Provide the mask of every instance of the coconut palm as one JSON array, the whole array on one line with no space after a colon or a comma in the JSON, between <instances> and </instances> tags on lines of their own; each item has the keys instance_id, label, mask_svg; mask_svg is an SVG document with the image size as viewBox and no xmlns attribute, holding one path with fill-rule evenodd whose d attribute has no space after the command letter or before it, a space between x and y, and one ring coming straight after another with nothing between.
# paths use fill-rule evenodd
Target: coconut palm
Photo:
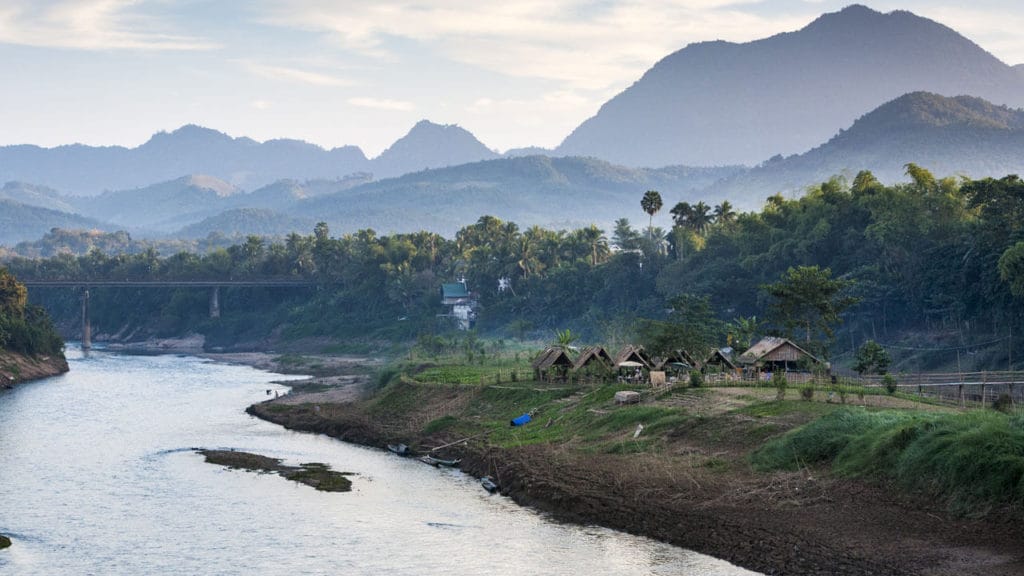
<instances>
[{"instance_id":1,"label":"coconut palm","mask_svg":"<svg viewBox=\"0 0 1024 576\"><path fill-rule=\"evenodd\" d=\"M644 195L641 201L641 206L644 212L648 213L649 217L649 232L651 231L653 219L653 215L662 209L663 204L661 196L659 192L652 190L648 190Z\"/></svg>"},{"instance_id":2,"label":"coconut palm","mask_svg":"<svg viewBox=\"0 0 1024 576\"><path fill-rule=\"evenodd\" d=\"M723 200L719 205L714 208L714 220L716 224L723 226L728 226L736 220L736 214L731 203L727 200Z\"/></svg>"},{"instance_id":3,"label":"coconut palm","mask_svg":"<svg viewBox=\"0 0 1024 576\"><path fill-rule=\"evenodd\" d=\"M706 231L712 220L710 213L711 209L705 202L701 201L693 206L690 221L690 225L697 233L702 234Z\"/></svg>"},{"instance_id":4,"label":"coconut palm","mask_svg":"<svg viewBox=\"0 0 1024 576\"><path fill-rule=\"evenodd\" d=\"M670 214L672 215L674 223L677 226L685 228L689 226L693 211L692 206L687 202L679 202L671 209Z\"/></svg>"}]
</instances>

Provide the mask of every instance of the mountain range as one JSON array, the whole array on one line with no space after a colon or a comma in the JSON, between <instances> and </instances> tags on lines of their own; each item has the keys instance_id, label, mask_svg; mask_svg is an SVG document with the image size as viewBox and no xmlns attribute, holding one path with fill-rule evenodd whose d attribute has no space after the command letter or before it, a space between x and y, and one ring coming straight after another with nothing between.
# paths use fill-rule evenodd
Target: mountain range
<instances>
[{"instance_id":1,"label":"mountain range","mask_svg":"<svg viewBox=\"0 0 1024 576\"><path fill-rule=\"evenodd\" d=\"M758 209L769 194L797 193L836 174L851 176L866 168L887 184L903 180L904 165L913 161L939 175L1000 176L1024 170L1024 112L1003 104L1024 100L1024 65L1007 66L950 28L906 12L881 13L855 5L836 13L825 14L801 30L745 44L714 42L695 44L666 57L570 135L555 152L529 146L498 155L461 127L422 121L373 160L353 145L329 150L295 139L260 142L193 125L156 135L138 148L69 146L46 149L33 146L0 146L0 210L0 243L35 238L53 227L124 229L139 237L307 233L315 222L326 220L335 234L370 227L385 233L426 229L447 235L487 213L525 226L537 224L559 228L596 223L606 227L618 217L644 218L637 201L646 189L660 190L668 206L681 200L717 203L726 198L742 209Z\"/></svg>"},{"instance_id":2,"label":"mountain range","mask_svg":"<svg viewBox=\"0 0 1024 576\"><path fill-rule=\"evenodd\" d=\"M740 44L720 41L692 44L662 59L631 86L603 105L597 114L577 127L556 150L557 154L594 156L628 166L755 164L777 154L801 153L823 142L871 109L909 92L927 91L947 96L974 95L998 104L1024 106L1024 74L1021 67L1010 67L952 29L902 10L885 14L855 4L835 13L825 14L798 31Z\"/></svg>"},{"instance_id":3,"label":"mountain range","mask_svg":"<svg viewBox=\"0 0 1024 576\"><path fill-rule=\"evenodd\" d=\"M927 168L937 176L999 177L1009 174L1024 174L1024 110L998 106L979 98L967 96L951 98L924 92L914 92L892 100L863 116L825 143L805 153L788 157L777 156L752 169L725 179L702 192L729 199L741 208L753 209L761 206L767 196L776 193L793 194L802 192L809 184L822 182L835 175L844 175L850 182L859 170L869 169L880 180L889 184L905 180L905 167L909 162Z\"/></svg>"},{"instance_id":4,"label":"mountain range","mask_svg":"<svg viewBox=\"0 0 1024 576\"><path fill-rule=\"evenodd\" d=\"M377 158L369 160L358 147L348 146L327 150L303 141L282 139L260 142L244 137L235 138L215 130L189 124L171 132L159 132L139 147L95 147L78 144L48 148L28 145L0 146L0 181L22 181L55 188L75 195L96 195L106 191L136 188L174 179L187 174L203 174L213 176L237 187L252 190L282 179L336 179L360 173L371 173L379 179L416 171L499 157L463 128L421 121Z\"/></svg>"}]
</instances>

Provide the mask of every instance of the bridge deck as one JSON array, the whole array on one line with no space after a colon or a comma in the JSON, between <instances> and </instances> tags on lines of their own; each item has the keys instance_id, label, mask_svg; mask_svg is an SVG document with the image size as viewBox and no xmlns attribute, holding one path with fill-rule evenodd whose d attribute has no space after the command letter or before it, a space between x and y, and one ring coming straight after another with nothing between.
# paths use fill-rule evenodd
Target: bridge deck
<instances>
[{"instance_id":1,"label":"bridge deck","mask_svg":"<svg viewBox=\"0 0 1024 576\"><path fill-rule=\"evenodd\" d=\"M31 288L67 288L84 287L88 288L101 287L165 288L208 287L314 287L315 283L307 280L203 280L181 281L140 281L126 280L120 281L104 280L18 280L22 284Z\"/></svg>"}]
</instances>

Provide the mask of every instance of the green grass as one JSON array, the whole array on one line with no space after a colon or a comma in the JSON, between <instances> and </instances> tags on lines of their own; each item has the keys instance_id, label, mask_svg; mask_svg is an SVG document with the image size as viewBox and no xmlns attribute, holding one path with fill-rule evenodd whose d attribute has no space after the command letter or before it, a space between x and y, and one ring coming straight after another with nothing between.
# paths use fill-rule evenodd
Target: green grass
<instances>
[{"instance_id":1,"label":"green grass","mask_svg":"<svg viewBox=\"0 0 1024 576\"><path fill-rule=\"evenodd\" d=\"M775 417L796 414L815 416L821 416L829 414L841 408L842 405L819 402L810 402L799 400L787 400L780 401L776 400L756 403L736 410L735 413L756 417Z\"/></svg>"},{"instance_id":2,"label":"green grass","mask_svg":"<svg viewBox=\"0 0 1024 576\"><path fill-rule=\"evenodd\" d=\"M752 463L759 469L788 469L819 462L831 462L834 470L841 475L874 477L892 480L902 488L943 499L951 511L969 516L983 516L994 507L1007 505L1019 507L1024 503L1024 418L986 411L950 414L915 411L870 411L846 407L768 443L752 456Z\"/></svg>"}]
</instances>

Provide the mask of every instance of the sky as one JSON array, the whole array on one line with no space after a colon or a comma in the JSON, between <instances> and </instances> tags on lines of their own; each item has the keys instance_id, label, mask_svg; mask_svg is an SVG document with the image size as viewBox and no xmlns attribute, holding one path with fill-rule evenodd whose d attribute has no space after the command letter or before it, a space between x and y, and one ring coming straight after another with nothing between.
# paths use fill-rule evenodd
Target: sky
<instances>
[{"instance_id":1,"label":"sky","mask_svg":"<svg viewBox=\"0 0 1024 576\"><path fill-rule=\"evenodd\" d=\"M0 91L0 144L74 144L138 146L157 133L192 123L260 141L277 138L301 139L327 148L356 144L373 158L422 119L462 126L496 151L529 146L553 147L606 101L629 86L660 59L690 43L709 40L743 42L801 28L822 13L840 10L851 0L505 0L501 2L379 0L0 0L0 66L5 80ZM864 2L878 11L908 10L952 27L1008 64L1024 64L1024 5L1015 0L908 0Z\"/></svg>"}]
</instances>

